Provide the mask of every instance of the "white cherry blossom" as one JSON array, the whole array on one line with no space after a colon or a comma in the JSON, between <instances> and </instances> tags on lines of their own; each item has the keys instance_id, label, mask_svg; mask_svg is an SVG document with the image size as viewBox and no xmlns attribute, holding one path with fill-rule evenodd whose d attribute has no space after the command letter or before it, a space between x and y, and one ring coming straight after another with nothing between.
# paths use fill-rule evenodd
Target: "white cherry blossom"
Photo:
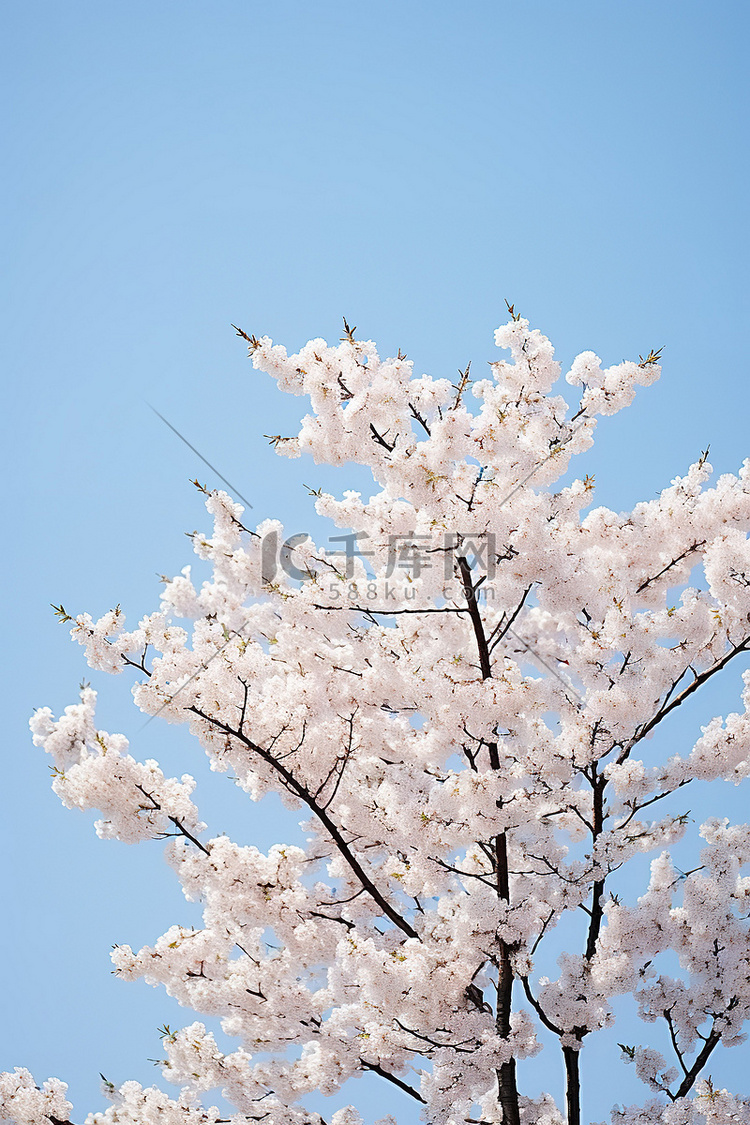
<instances>
[{"instance_id":1,"label":"white cherry blossom","mask_svg":"<svg viewBox=\"0 0 750 1125\"><path fill-rule=\"evenodd\" d=\"M588 1038L615 1022L615 997L633 995L647 1035L661 1023L671 1056L643 1041L621 1047L643 1089L640 1104L612 1109L616 1125L719 1125L750 1121L750 1105L705 1078L713 1052L741 1044L750 1007L748 931L750 827L713 818L700 828L706 846L694 871L679 873L668 850L690 830L680 790L719 778L739 783L750 773L750 672L738 712L707 718L697 741L656 762L645 743L679 705L750 649L750 462L713 484L706 454L655 498L621 514L595 506L590 478L557 484L593 441L598 417L616 413L659 376L658 354L604 368L592 351L580 354L564 378L581 392L576 406L552 391L562 372L548 340L514 312L495 340L511 353L479 381L416 377L410 360L385 358L348 328L338 345L315 339L293 356L267 338L247 337L253 367L311 403L298 434L274 439L278 453L338 466L353 460L373 473L374 495L316 493L316 510L355 538L339 555L271 520L248 529L242 507L221 491L204 490L212 528L191 537L212 576L197 587L189 566L165 583L160 607L129 631L120 606L96 621L84 612L69 620L92 669L129 676L139 712L188 727L218 772L229 774L254 802L274 790L304 823L307 846L274 846L267 854L210 832L200 819L190 777L166 778L155 761L136 761L124 736L98 728L93 688L57 718L45 707L30 720L34 742L53 758L53 788L68 807L99 810L98 834L130 842L169 838L165 853L188 898L203 904L201 930L175 925L141 951L118 945L111 956L119 978L147 980L236 1040L227 1055L201 1021L165 1034L163 1075L181 1089L177 1097L127 1081L88 1125L240 1125L361 1125L365 1108L351 1103L324 1118L306 1108L310 1096L335 1094L356 1103L354 1077L369 1072L435 1125L579 1125ZM0 1118L22 1125L60 1125L74 1114L56 1078L38 1088L26 1070L0 1076ZM523 1062L540 1052L544 1035L566 1077L565 1103L523 1088ZM642 854L652 854L651 879L635 902L618 898L618 869ZM552 976L537 968L563 932L567 945ZM217 1090L234 1109L231 1118L210 1103Z\"/></svg>"}]
</instances>

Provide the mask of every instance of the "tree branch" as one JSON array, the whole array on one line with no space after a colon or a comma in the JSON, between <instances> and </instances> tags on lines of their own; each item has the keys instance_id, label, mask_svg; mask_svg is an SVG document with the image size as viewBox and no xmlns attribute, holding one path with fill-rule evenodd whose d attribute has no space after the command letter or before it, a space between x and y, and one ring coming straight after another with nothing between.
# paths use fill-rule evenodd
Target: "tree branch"
<instances>
[{"instance_id":1,"label":"tree branch","mask_svg":"<svg viewBox=\"0 0 750 1125\"><path fill-rule=\"evenodd\" d=\"M685 1063L684 1058L677 1041L677 1036L671 1016L671 1009L665 1009L663 1014L668 1026L672 1046L681 1068L685 1077L688 1075L688 1068Z\"/></svg>"},{"instance_id":2,"label":"tree branch","mask_svg":"<svg viewBox=\"0 0 750 1125\"><path fill-rule=\"evenodd\" d=\"M375 1064L369 1063L360 1058L360 1062L363 1068L377 1074L390 1082L422 1104L426 1104L425 1100L420 1093L401 1079L386 1070L379 1064Z\"/></svg>"},{"instance_id":3,"label":"tree branch","mask_svg":"<svg viewBox=\"0 0 750 1125\"><path fill-rule=\"evenodd\" d=\"M281 762L241 732L210 716L195 706L188 709L207 722L243 743L249 749L255 753L281 777L289 791L306 804L317 817L332 839L340 853L359 880L361 884L385 915L409 938L418 938L418 934L409 923L391 906L365 871L345 840L340 830L328 814L327 810L318 803L313 795L294 776Z\"/></svg>"},{"instance_id":4,"label":"tree branch","mask_svg":"<svg viewBox=\"0 0 750 1125\"><path fill-rule=\"evenodd\" d=\"M605 887L605 881L603 878L593 883L591 914L585 953L586 960L590 962L595 954L596 946L603 918L603 905L602 901ZM597 774L597 762L593 763L592 770L593 807L593 823L592 842L594 846L603 829L604 817L604 791L606 784L606 779L602 776Z\"/></svg>"},{"instance_id":5,"label":"tree branch","mask_svg":"<svg viewBox=\"0 0 750 1125\"><path fill-rule=\"evenodd\" d=\"M687 699L714 675L720 671L737 655L748 650L750 643L750 635L741 642L735 646L711 667L700 674L677 696L667 706L663 705L652 718L641 727L623 749L617 760L620 764L625 761L636 744L644 738L669 714Z\"/></svg>"},{"instance_id":6,"label":"tree branch","mask_svg":"<svg viewBox=\"0 0 750 1125\"><path fill-rule=\"evenodd\" d=\"M541 1021L546 1028L558 1036L564 1034L563 1030L553 1023L547 1016L538 1000L534 996L531 989L528 977L520 977L521 981L526 997Z\"/></svg>"},{"instance_id":7,"label":"tree branch","mask_svg":"<svg viewBox=\"0 0 750 1125\"><path fill-rule=\"evenodd\" d=\"M457 563L467 603L467 608L464 612L468 612L470 617L475 636L483 679L487 679L492 677L489 649L476 597L476 589L471 579L471 570L467 559L462 556L458 556Z\"/></svg>"},{"instance_id":8,"label":"tree branch","mask_svg":"<svg viewBox=\"0 0 750 1125\"><path fill-rule=\"evenodd\" d=\"M388 452L392 452L395 447L398 435L392 444L389 444L381 434L376 429L372 423L370 423L370 429L373 440L385 448Z\"/></svg>"},{"instance_id":9,"label":"tree branch","mask_svg":"<svg viewBox=\"0 0 750 1125\"><path fill-rule=\"evenodd\" d=\"M168 819L178 830L178 832L190 841L208 856L210 852L182 823L178 818L168 815ZM161 811L161 804L141 785L135 782L135 787L151 802L153 811ZM161 838L172 835L171 833L158 833L156 838ZM143 809L143 806L138 807Z\"/></svg>"},{"instance_id":10,"label":"tree branch","mask_svg":"<svg viewBox=\"0 0 750 1125\"><path fill-rule=\"evenodd\" d=\"M521 610L533 585L529 585L524 592L519 604L506 622L505 621L506 613L488 638L488 644L490 652L499 644L511 628ZM496 636L497 632L502 626L502 631Z\"/></svg>"},{"instance_id":11,"label":"tree branch","mask_svg":"<svg viewBox=\"0 0 750 1125\"><path fill-rule=\"evenodd\" d=\"M389 608L379 609L372 607L363 607L356 605L340 605L330 606L313 603L313 608L331 611L350 611L382 616L393 616L403 614L422 614L433 613L440 614L453 613L462 614L468 611L462 607L458 608L448 607L429 607L421 609L414 608L394 609Z\"/></svg>"},{"instance_id":12,"label":"tree branch","mask_svg":"<svg viewBox=\"0 0 750 1125\"><path fill-rule=\"evenodd\" d=\"M672 567L700 548L705 545L705 540L695 543L665 566L657 574L643 582L637 589L635 593L640 593L660 578Z\"/></svg>"},{"instance_id":13,"label":"tree branch","mask_svg":"<svg viewBox=\"0 0 750 1125\"><path fill-rule=\"evenodd\" d=\"M686 1096L692 1087L713 1051L720 1041L721 1036L714 1028L709 1034L703 1047L687 1072L674 1096L674 1100Z\"/></svg>"},{"instance_id":14,"label":"tree branch","mask_svg":"<svg viewBox=\"0 0 750 1125\"><path fill-rule=\"evenodd\" d=\"M483 681L492 678L492 673L488 642L476 597L477 584L472 583L470 566L465 556L458 556L457 564L475 637ZM497 1002L495 1022L498 1035L506 1040L510 1034L510 1020L512 1003L513 975L509 945L505 940L499 939L498 961ZM515 1058L511 1057L497 1069L499 1099L502 1107L504 1125L520 1125L520 1111ZM507 903L510 899L507 845L507 835L503 832L494 837L495 888L498 898ZM491 768L499 771L500 765L497 742L488 743Z\"/></svg>"},{"instance_id":15,"label":"tree branch","mask_svg":"<svg viewBox=\"0 0 750 1125\"><path fill-rule=\"evenodd\" d=\"M413 418L420 423L428 436L431 436L431 432L429 427L421 412L417 410L413 404L410 401L408 404Z\"/></svg>"}]
</instances>

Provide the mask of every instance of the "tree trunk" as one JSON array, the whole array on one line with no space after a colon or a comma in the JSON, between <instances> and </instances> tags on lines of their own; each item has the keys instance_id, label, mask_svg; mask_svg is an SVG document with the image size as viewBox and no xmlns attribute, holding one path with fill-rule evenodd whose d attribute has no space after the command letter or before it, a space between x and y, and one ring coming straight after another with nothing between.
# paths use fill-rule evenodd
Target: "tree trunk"
<instances>
[{"instance_id":1,"label":"tree trunk","mask_svg":"<svg viewBox=\"0 0 750 1125\"><path fill-rule=\"evenodd\" d=\"M563 1051L566 1075L566 1100L568 1125L580 1125L580 1092L579 1051L566 1046Z\"/></svg>"},{"instance_id":2,"label":"tree trunk","mask_svg":"<svg viewBox=\"0 0 750 1125\"><path fill-rule=\"evenodd\" d=\"M501 940L498 970L496 1029L499 1036L508 1039L510 1032L510 1020L512 1005L513 974L510 959L510 953L507 943ZM520 1125L520 1116L516 1072L516 1062L514 1058L502 1064L498 1071L499 1098L503 1111L503 1125ZM506 835L502 834L495 838L496 871L498 895L505 902L509 901L509 882Z\"/></svg>"}]
</instances>

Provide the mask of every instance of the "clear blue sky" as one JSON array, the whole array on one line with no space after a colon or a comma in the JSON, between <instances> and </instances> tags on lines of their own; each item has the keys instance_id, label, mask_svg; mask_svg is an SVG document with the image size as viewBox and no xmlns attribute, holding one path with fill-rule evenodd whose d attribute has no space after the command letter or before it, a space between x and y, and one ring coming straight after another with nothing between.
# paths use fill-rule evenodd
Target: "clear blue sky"
<instances>
[{"instance_id":1,"label":"clear blue sky","mask_svg":"<svg viewBox=\"0 0 750 1125\"><path fill-rule=\"evenodd\" d=\"M275 458L262 434L291 432L302 406L251 371L229 322L297 347L313 336L338 337L343 314L391 355L400 345L423 371L452 377L458 366L493 358L492 334L509 300L552 338L563 361L590 347L611 363L664 345L664 378L628 411L601 426L599 447L582 468L597 475L597 502L619 509L652 496L710 445L716 471L734 471L750 449L745 329L747 301L747 3L661 0L481 0L317 1L13 0L4 7L0 52L5 164L2 210L5 501L5 753L0 827L7 922L0 932L7 1008L0 1035L0 1069L20 1065L69 1080L78 1116L102 1105L97 1078L159 1080L157 1025L186 1017L163 994L110 977L109 946L150 942L172 922L196 920L161 860L159 844L130 848L97 840L87 819L64 810L50 791L47 763L30 745L26 719L34 706L72 703L86 666L47 606L100 614L118 602L134 618L156 606L159 573L175 573L191 559L183 532L207 523L189 476L217 482L147 408L151 401L254 503L253 517L280 516L293 532L315 526L302 483L347 487L346 477ZM200 776L199 802L212 829L267 845L280 834L274 810L246 806L205 771L183 731L139 728L124 679L101 678L101 726L131 734L133 753ZM739 669L670 730L671 745L695 736L699 721L738 705ZM695 816L726 807L740 819L745 801L715 789ZM597 1087L588 1109L603 1118L618 1090ZM748 1070L742 1047L713 1076ZM396 1107L384 1096L373 1116ZM647 1096L631 1083L630 1101Z\"/></svg>"}]
</instances>

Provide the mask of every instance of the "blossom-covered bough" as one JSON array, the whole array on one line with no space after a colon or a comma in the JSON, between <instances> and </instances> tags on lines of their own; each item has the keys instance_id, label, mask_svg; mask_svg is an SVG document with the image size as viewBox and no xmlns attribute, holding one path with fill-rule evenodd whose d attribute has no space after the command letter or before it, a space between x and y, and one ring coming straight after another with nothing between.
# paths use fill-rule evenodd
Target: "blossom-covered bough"
<instances>
[{"instance_id":1,"label":"blossom-covered bough","mask_svg":"<svg viewBox=\"0 0 750 1125\"><path fill-rule=\"evenodd\" d=\"M700 827L706 845L695 871L678 874L667 849L686 832L687 816L668 798L685 786L720 778L741 782L750 771L750 673L746 672L742 711L709 721L695 745L655 762L645 742L683 702L750 648L750 462L710 486L706 455L656 498L621 516L600 506L582 518L594 490L589 478L554 489L575 455L591 447L597 415L613 415L659 375L658 354L605 369L590 351L576 358L566 380L582 392L575 408L550 391L561 373L548 340L512 311L495 341L512 355L479 381L417 378L404 356L384 360L349 329L336 347L315 339L293 357L266 338L246 337L254 366L313 404L296 439L274 439L278 453L339 465L356 461L373 472L375 495L316 493L316 511L358 534L336 555L297 535L285 550L286 566L271 565L268 545L284 537L279 523L245 528L242 509L224 492L205 490L214 532L194 535L194 550L213 572L198 589L187 569L165 586L161 608L128 632L119 607L96 622L82 613L71 629L94 669L134 676L133 699L144 714L188 725L218 771L226 771L253 801L273 790L306 821L308 846L273 846L268 854L208 833L191 798L192 778L166 778L155 761L134 761L124 736L97 729L92 688L58 720L45 708L32 719L33 740L54 757L54 788L66 806L101 810L97 833L131 842L170 836L166 851L188 897L203 903L203 929L174 926L150 948L117 947L112 956L118 976L161 984L179 1003L215 1021L240 1045L227 1055L199 1021L164 1036L166 1078L183 1088L177 1099L130 1082L111 1092L112 1106L87 1118L97 1125L208 1125L230 1117L200 1100L216 1088L233 1108L232 1124L314 1125L324 1120L304 1107L311 1093L335 1093L351 1078L369 1071L400 1091L430 1125L581 1123L580 1077L590 1036L612 1024L615 998L631 993L645 1022L663 1024L672 1057L643 1046L622 1048L649 1089L645 1103L612 1111L617 1125L750 1122L750 1103L710 1084L705 1069L716 1048L739 1044L750 1003L748 927L750 827L713 819ZM61 1082L37 1088L27 1071L0 1076L0 1115L21 1125L59 1125L73 1114ZM565 1105L523 1092L516 1065L539 1051L544 1035L553 1073L558 1042L566 1084ZM656 853L641 898L618 893L617 873L631 858ZM539 976L545 947L560 953L558 922L571 917L556 979ZM362 1119L352 1105L329 1116L329 1125L354 1125Z\"/></svg>"}]
</instances>

